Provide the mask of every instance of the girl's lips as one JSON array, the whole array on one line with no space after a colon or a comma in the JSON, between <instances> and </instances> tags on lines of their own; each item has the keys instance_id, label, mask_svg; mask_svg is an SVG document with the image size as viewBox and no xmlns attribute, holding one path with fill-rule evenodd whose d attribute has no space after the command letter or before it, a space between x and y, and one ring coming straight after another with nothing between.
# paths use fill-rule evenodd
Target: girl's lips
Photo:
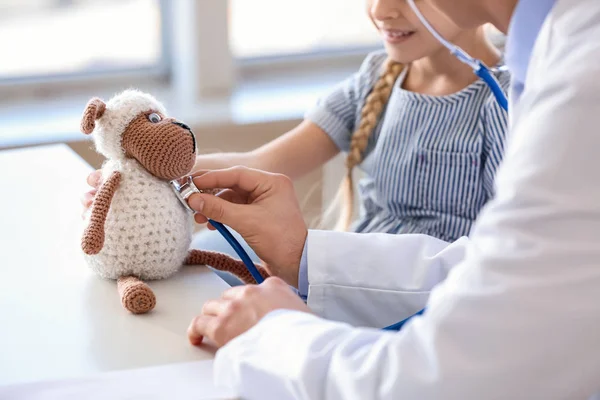
<instances>
[{"instance_id":1,"label":"girl's lips","mask_svg":"<svg viewBox=\"0 0 600 400\"><path fill-rule=\"evenodd\" d=\"M404 42L411 38L415 33L415 31L405 30L397 30L381 29L382 34L384 38L388 43L395 44Z\"/></svg>"}]
</instances>

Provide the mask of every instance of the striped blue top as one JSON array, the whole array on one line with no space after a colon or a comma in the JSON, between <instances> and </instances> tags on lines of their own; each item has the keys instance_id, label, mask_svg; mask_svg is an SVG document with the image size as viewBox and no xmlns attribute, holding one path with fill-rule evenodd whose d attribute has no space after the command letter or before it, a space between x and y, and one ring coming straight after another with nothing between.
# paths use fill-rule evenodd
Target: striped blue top
<instances>
[{"instance_id":1,"label":"striped blue top","mask_svg":"<svg viewBox=\"0 0 600 400\"><path fill-rule=\"evenodd\" d=\"M494 176L503 154L508 115L496 102L491 92L483 81L479 80L458 92L447 96L431 96L408 91L401 88L407 68L396 83L384 112L375 130L371 135L361 168L366 175L359 183L361 211L359 219L351 227L356 232L423 233L449 242L469 234L472 225L482 207L494 195ZM366 98L380 75L387 55L383 50L368 55L357 73L341 83L307 112L306 117L324 130L342 151L348 152L352 134L359 125L362 108ZM509 73L498 71L496 76L505 90L510 86Z\"/></svg>"}]
</instances>

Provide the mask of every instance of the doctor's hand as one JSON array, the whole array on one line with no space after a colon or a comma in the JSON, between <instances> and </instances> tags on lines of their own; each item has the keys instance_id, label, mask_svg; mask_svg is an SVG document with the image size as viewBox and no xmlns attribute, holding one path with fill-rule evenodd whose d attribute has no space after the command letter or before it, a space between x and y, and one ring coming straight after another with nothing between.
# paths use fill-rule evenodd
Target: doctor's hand
<instances>
[{"instance_id":1,"label":"doctor's hand","mask_svg":"<svg viewBox=\"0 0 600 400\"><path fill-rule=\"evenodd\" d=\"M287 309L311 313L310 309L304 303L290 288L283 280L271 276L259 285L235 286L225 291L220 299L210 300L204 304L201 314L193 319L188 329L188 340L194 345L200 345L204 338L208 338L219 347L223 346L236 337L242 334L254 326L269 312L279 309Z\"/></svg>"},{"instance_id":2,"label":"doctor's hand","mask_svg":"<svg viewBox=\"0 0 600 400\"><path fill-rule=\"evenodd\" d=\"M308 232L296 196L292 182L286 176L243 167L235 167L227 169L195 173L194 184L200 189L225 188L218 196L206 194L194 194L188 198L188 205L198 212L195 217L197 223L206 223L208 218L229 226L239 233L260 258L266 262L272 275L280 277L294 287L298 287L298 270L305 242Z\"/></svg>"}]
</instances>

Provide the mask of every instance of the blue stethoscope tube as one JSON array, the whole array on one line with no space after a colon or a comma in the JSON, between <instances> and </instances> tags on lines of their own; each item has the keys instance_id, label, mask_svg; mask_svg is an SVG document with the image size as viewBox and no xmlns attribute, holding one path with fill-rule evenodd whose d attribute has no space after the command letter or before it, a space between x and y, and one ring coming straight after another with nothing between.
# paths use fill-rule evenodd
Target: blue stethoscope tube
<instances>
[{"instance_id":1,"label":"blue stethoscope tube","mask_svg":"<svg viewBox=\"0 0 600 400\"><path fill-rule=\"evenodd\" d=\"M412 318L416 316L421 315L424 313L425 309L423 309L418 312L412 315L401 321L391 325L384 328L382 328L382 330L395 331L399 331L404 325L407 322Z\"/></svg>"},{"instance_id":2,"label":"blue stethoscope tube","mask_svg":"<svg viewBox=\"0 0 600 400\"><path fill-rule=\"evenodd\" d=\"M446 41L429 23L412 0L407 0L409 5L424 25L432 34L439 41L454 55L461 61L473 68L474 73L486 83L494 95L497 102L504 110L508 111L508 100L498 81L487 66L481 61L473 58L460 48ZM258 270L251 260L249 256L225 226L218 222L210 220L209 222L215 227L233 248L242 260L250 273L259 284L264 281ZM399 331L411 318L424 314L425 308L401 321L381 329L383 330L392 331Z\"/></svg>"},{"instance_id":3,"label":"blue stethoscope tube","mask_svg":"<svg viewBox=\"0 0 600 400\"><path fill-rule=\"evenodd\" d=\"M486 66L481 62L479 62L480 66L479 69L474 70L474 73L482 79L488 86L492 92L498 104L506 111L508 111L508 99L501 87L496 78Z\"/></svg>"},{"instance_id":4,"label":"blue stethoscope tube","mask_svg":"<svg viewBox=\"0 0 600 400\"><path fill-rule=\"evenodd\" d=\"M261 275L256 267L246 252L240 244L236 239L224 225L218 222L209 219L209 223L214 226L217 231L221 234L232 247L238 255L242 260L246 267L258 284L262 283L264 281Z\"/></svg>"}]
</instances>

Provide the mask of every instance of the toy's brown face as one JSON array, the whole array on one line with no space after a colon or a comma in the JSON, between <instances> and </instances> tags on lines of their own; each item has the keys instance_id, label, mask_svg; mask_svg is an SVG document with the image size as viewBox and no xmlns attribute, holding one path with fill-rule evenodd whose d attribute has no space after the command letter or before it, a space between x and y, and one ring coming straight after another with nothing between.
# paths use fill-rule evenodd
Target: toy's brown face
<instances>
[{"instance_id":1,"label":"toy's brown face","mask_svg":"<svg viewBox=\"0 0 600 400\"><path fill-rule=\"evenodd\" d=\"M127 156L134 158L144 166L150 173L159 178L170 180L177 179L186 175L192 170L196 159L196 144L194 136L190 128L186 125L171 118L167 118L156 111L149 111L138 116L129 124L122 137L122 144Z\"/></svg>"}]
</instances>

